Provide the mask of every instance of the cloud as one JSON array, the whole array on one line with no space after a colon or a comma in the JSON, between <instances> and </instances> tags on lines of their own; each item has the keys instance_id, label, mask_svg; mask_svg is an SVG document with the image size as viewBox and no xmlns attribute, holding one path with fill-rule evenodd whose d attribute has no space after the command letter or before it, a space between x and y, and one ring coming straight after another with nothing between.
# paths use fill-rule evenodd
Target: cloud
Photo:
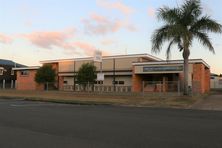
<instances>
[{"instance_id":1,"label":"cloud","mask_svg":"<svg viewBox=\"0 0 222 148\"><path fill-rule=\"evenodd\" d=\"M10 44L13 40L11 36L3 34L4 33L0 33L0 43L6 44Z\"/></svg>"},{"instance_id":2,"label":"cloud","mask_svg":"<svg viewBox=\"0 0 222 148\"><path fill-rule=\"evenodd\" d=\"M96 47L93 45L89 43L77 41L77 42L72 43L72 46L76 48L81 49L81 51L85 54L83 55L92 56L93 55L95 50L96 50Z\"/></svg>"},{"instance_id":3,"label":"cloud","mask_svg":"<svg viewBox=\"0 0 222 148\"><path fill-rule=\"evenodd\" d=\"M75 29L71 29L63 31L59 31L41 32L35 32L28 34L24 34L21 36L27 39L33 44L39 47L44 48L50 49L55 46L56 47L63 47L66 41L74 36Z\"/></svg>"},{"instance_id":4,"label":"cloud","mask_svg":"<svg viewBox=\"0 0 222 148\"><path fill-rule=\"evenodd\" d=\"M134 9L128 6L120 1L111 2L108 0L97 0L97 4L102 7L108 9L114 9L119 11L126 15L128 15L132 13L133 13Z\"/></svg>"},{"instance_id":5,"label":"cloud","mask_svg":"<svg viewBox=\"0 0 222 148\"><path fill-rule=\"evenodd\" d=\"M155 9L151 7L150 6L147 10L147 12L148 16L153 17L155 16Z\"/></svg>"},{"instance_id":6,"label":"cloud","mask_svg":"<svg viewBox=\"0 0 222 148\"><path fill-rule=\"evenodd\" d=\"M65 49L68 49L69 51L73 51L79 55L84 54L82 55L93 56L96 49L97 50L99 49L97 48L92 44L87 42L81 41L74 41L76 42L72 42L66 43ZM101 50L103 55L111 55L111 53L104 50Z\"/></svg>"},{"instance_id":7,"label":"cloud","mask_svg":"<svg viewBox=\"0 0 222 148\"><path fill-rule=\"evenodd\" d=\"M111 45L116 43L116 41L112 39L105 39L101 41L101 44L104 45Z\"/></svg>"},{"instance_id":8,"label":"cloud","mask_svg":"<svg viewBox=\"0 0 222 148\"><path fill-rule=\"evenodd\" d=\"M110 33L114 33L124 28L129 31L134 32L136 29L136 27L131 24L127 21L125 20L113 19L94 13L92 13L88 19L83 19L82 21L84 25L85 29L85 32L91 34L100 35L104 35Z\"/></svg>"}]
</instances>

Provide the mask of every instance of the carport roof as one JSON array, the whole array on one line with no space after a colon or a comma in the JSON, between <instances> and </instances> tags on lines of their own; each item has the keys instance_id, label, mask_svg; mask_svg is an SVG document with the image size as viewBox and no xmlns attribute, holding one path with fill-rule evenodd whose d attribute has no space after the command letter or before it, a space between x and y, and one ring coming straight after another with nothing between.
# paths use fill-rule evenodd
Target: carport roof
<instances>
[{"instance_id":1,"label":"carport roof","mask_svg":"<svg viewBox=\"0 0 222 148\"><path fill-rule=\"evenodd\" d=\"M12 68L12 70L18 70L16 71L21 70L36 70L40 68L40 66L31 66L29 67L24 67L16 68Z\"/></svg>"}]
</instances>

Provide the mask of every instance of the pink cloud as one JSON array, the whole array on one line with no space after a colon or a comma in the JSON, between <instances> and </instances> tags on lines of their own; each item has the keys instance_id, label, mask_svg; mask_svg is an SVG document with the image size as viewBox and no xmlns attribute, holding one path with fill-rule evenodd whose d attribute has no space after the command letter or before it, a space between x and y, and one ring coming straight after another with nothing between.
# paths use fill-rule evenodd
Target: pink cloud
<instances>
[{"instance_id":1,"label":"pink cloud","mask_svg":"<svg viewBox=\"0 0 222 148\"><path fill-rule=\"evenodd\" d=\"M134 9L128 6L120 1L111 2L107 0L97 0L97 3L98 5L107 9L115 9L127 15L133 13Z\"/></svg>"},{"instance_id":2,"label":"pink cloud","mask_svg":"<svg viewBox=\"0 0 222 148\"><path fill-rule=\"evenodd\" d=\"M11 43L13 39L12 38L11 36L3 34L4 33L0 33L0 43L7 44Z\"/></svg>"},{"instance_id":3,"label":"pink cloud","mask_svg":"<svg viewBox=\"0 0 222 148\"><path fill-rule=\"evenodd\" d=\"M101 44L104 45L111 45L116 43L116 41L112 39L105 39L101 41Z\"/></svg>"},{"instance_id":4,"label":"pink cloud","mask_svg":"<svg viewBox=\"0 0 222 148\"><path fill-rule=\"evenodd\" d=\"M75 30L73 29L69 29L71 30L59 31L41 32L35 32L28 34L21 35L27 39L33 44L37 46L42 48L46 48L50 49L54 46L61 47L63 47L65 42L69 39L73 37L74 35Z\"/></svg>"},{"instance_id":5,"label":"pink cloud","mask_svg":"<svg viewBox=\"0 0 222 148\"><path fill-rule=\"evenodd\" d=\"M149 7L147 11L148 16L153 17L155 16L155 9L151 7Z\"/></svg>"},{"instance_id":6,"label":"pink cloud","mask_svg":"<svg viewBox=\"0 0 222 148\"><path fill-rule=\"evenodd\" d=\"M82 21L85 27L85 32L90 34L103 35L110 33L114 33L124 28L128 30L129 31L134 31L136 30L134 26L127 21L125 20L111 19L107 17L94 13L92 13L88 19L83 19Z\"/></svg>"},{"instance_id":7,"label":"pink cloud","mask_svg":"<svg viewBox=\"0 0 222 148\"><path fill-rule=\"evenodd\" d=\"M94 52L96 49L96 47L88 43L84 42L83 42L77 41L79 42L74 42L74 44L73 45L78 48L82 50L83 51L85 55L90 56L92 56Z\"/></svg>"},{"instance_id":8,"label":"pink cloud","mask_svg":"<svg viewBox=\"0 0 222 148\"><path fill-rule=\"evenodd\" d=\"M67 43L66 45L66 49L75 49L75 53L78 53L80 56L81 52L83 55L92 56L94 55L95 50L97 50L97 48L93 45L90 43L82 41L74 41L76 42ZM101 50L103 55L111 55L111 53L104 50Z\"/></svg>"}]
</instances>

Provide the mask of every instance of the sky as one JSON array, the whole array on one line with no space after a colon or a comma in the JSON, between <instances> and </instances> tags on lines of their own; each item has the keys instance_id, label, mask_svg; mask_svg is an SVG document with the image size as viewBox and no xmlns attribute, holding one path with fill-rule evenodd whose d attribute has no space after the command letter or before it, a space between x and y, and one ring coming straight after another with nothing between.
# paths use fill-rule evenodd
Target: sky
<instances>
[{"instance_id":1,"label":"sky","mask_svg":"<svg viewBox=\"0 0 222 148\"><path fill-rule=\"evenodd\" d=\"M98 49L102 51L103 55L115 55L148 53L165 60L166 58L165 53L167 42L163 47L161 52L157 54L151 52L151 37L155 29L158 29L163 23L157 19L156 15L157 9L166 6L173 7L178 6L184 2L184 0L9 0L0 0L0 59L9 59L25 65L31 66L40 65L39 61L47 60L73 58L93 56L94 51ZM197 41L194 42L191 48L191 53L190 58L195 59L204 59L211 67L211 72L219 74L222 73L222 34L209 34L216 53L214 54L210 52ZM203 13L208 15L222 25L222 12L221 8L222 4L222 0L202 0ZM173 48L171 54L171 60L182 59L182 54L177 48Z\"/></svg>"}]
</instances>

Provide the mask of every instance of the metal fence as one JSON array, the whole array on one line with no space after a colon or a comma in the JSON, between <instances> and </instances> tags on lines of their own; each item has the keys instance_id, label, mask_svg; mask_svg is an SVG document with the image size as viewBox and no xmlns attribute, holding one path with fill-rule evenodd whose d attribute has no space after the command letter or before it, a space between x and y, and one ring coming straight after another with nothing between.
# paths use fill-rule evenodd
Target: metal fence
<instances>
[{"instance_id":1,"label":"metal fence","mask_svg":"<svg viewBox=\"0 0 222 148\"><path fill-rule=\"evenodd\" d=\"M77 84L75 86L73 85L64 85L63 88L64 91L69 91L84 92L84 91L87 92L131 92L131 86L121 86L105 85L97 85L89 84L85 85Z\"/></svg>"},{"instance_id":2,"label":"metal fence","mask_svg":"<svg viewBox=\"0 0 222 148\"><path fill-rule=\"evenodd\" d=\"M142 85L142 89L143 93L162 93L173 92L180 93L181 91L181 86L180 81L164 81L166 82L160 81L143 81Z\"/></svg>"},{"instance_id":3,"label":"metal fence","mask_svg":"<svg viewBox=\"0 0 222 148\"><path fill-rule=\"evenodd\" d=\"M17 88L15 89L30 90L61 90L65 91L86 92L108 92L113 93L111 92L130 93L134 93L132 89L132 86L115 85L110 85L90 84L91 83L83 84L69 85L65 84L65 85L59 87L57 83L47 83L39 85L35 83L20 83L22 82L17 83L16 81L7 81L3 80L1 81L0 82L0 89L12 89ZM142 82L141 83L141 87L142 86L138 93L149 94L147 93L153 94L174 93L182 94L183 90L183 82L179 81L164 81L166 82L160 81L144 81ZM193 81L192 85L193 86L189 88L189 94L197 94L201 92L201 86L199 81Z\"/></svg>"}]
</instances>

